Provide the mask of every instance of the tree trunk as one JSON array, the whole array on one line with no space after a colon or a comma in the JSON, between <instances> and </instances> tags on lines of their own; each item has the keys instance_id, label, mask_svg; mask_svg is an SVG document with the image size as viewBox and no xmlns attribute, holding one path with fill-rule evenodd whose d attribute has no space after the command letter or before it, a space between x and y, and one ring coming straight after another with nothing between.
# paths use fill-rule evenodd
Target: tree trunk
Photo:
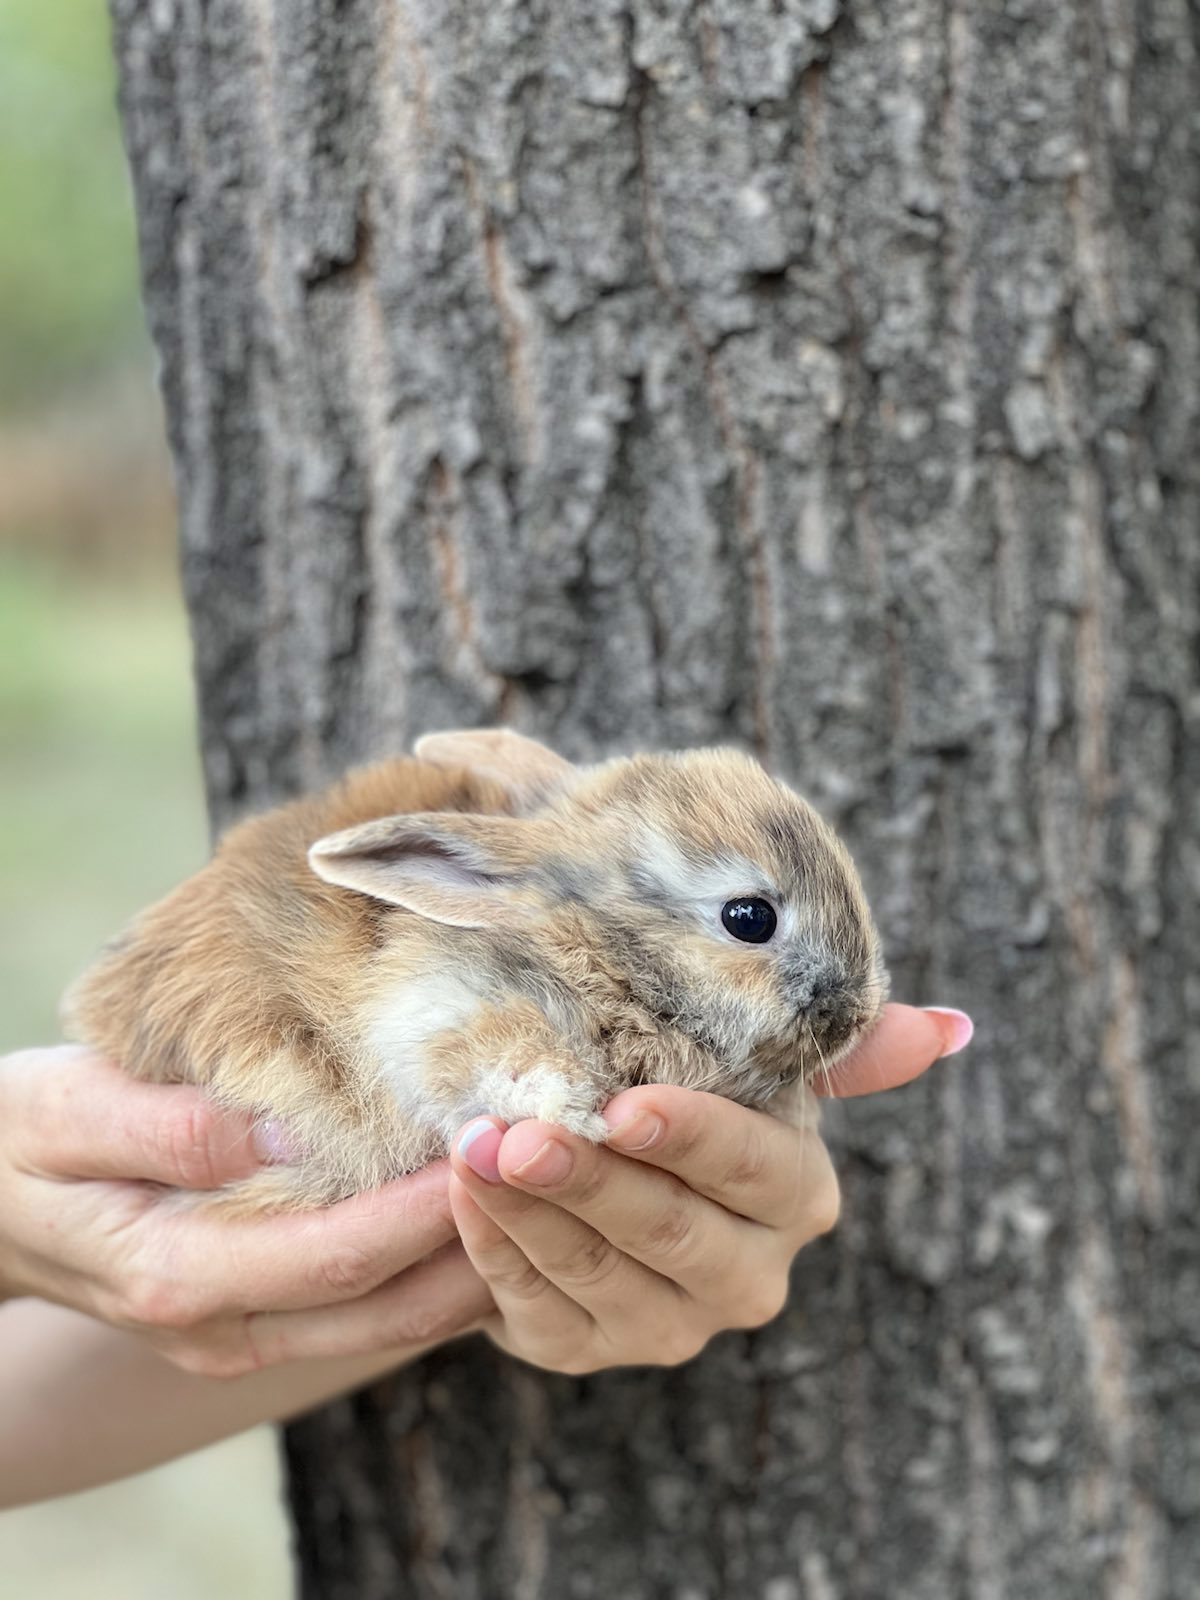
<instances>
[{"instance_id":1,"label":"tree trunk","mask_svg":"<svg viewBox=\"0 0 1200 1600\"><path fill-rule=\"evenodd\" d=\"M846 1106L828 1120L845 1188L843 1225L797 1263L791 1308L762 1334L724 1336L688 1367L560 1380L465 1344L291 1427L286 1438L304 1596L325 1599L879 1600L1145 1600L1196 1595L1200 1561L1200 1268L1191 1214L1197 1193L1200 714L1198 16L1185 2L782 0L439 0L112 0L145 276L176 465L213 819L292 793L432 727L509 722L576 755L737 739L798 784L850 838L874 899L899 997L966 1005L979 1023L973 1050L904 1092Z\"/></svg>"}]
</instances>

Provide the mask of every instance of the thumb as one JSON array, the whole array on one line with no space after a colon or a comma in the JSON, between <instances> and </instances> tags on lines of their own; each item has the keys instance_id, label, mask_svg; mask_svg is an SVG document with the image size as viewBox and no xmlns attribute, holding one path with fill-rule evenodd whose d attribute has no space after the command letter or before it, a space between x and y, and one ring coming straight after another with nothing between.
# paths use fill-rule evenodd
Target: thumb
<instances>
[{"instance_id":1,"label":"thumb","mask_svg":"<svg viewBox=\"0 0 1200 1600\"><path fill-rule=\"evenodd\" d=\"M22 1154L27 1165L54 1178L148 1180L184 1189L211 1189L251 1175L270 1162L287 1159L286 1143L280 1130L270 1122L259 1125L251 1114L222 1108L193 1086L164 1086L134 1080L108 1059L86 1050L67 1048L24 1052L8 1062L23 1067L20 1099Z\"/></svg>"},{"instance_id":2,"label":"thumb","mask_svg":"<svg viewBox=\"0 0 1200 1600\"><path fill-rule=\"evenodd\" d=\"M816 1094L841 1098L862 1095L900 1086L922 1075L934 1062L967 1046L975 1026L965 1013L940 1007L918 1008L897 1004L888 1004L878 1024L845 1059L812 1084Z\"/></svg>"}]
</instances>

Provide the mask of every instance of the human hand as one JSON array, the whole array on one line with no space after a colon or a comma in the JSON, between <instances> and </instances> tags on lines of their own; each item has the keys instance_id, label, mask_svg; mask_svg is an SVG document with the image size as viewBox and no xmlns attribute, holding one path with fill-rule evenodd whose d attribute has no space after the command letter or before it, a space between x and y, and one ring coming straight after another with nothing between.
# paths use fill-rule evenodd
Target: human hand
<instances>
[{"instance_id":1,"label":"human hand","mask_svg":"<svg viewBox=\"0 0 1200 1600\"><path fill-rule=\"evenodd\" d=\"M624 1090L607 1105L608 1144L594 1146L556 1126L526 1120L506 1130L496 1119L477 1119L461 1131L452 1156L451 1205L465 1249L494 1297L495 1308L482 1325L500 1347L537 1365L574 1374L625 1364L675 1364L693 1357L718 1330L756 1327L774 1318L786 1300L790 1264L799 1249L835 1225L840 1195L830 1159L815 1127L798 1127L710 1094L665 1085ZM818 1092L845 1097L902 1085L969 1042L972 1027L962 1013L888 1005L877 1028L822 1082Z\"/></svg>"},{"instance_id":2,"label":"human hand","mask_svg":"<svg viewBox=\"0 0 1200 1600\"><path fill-rule=\"evenodd\" d=\"M257 1146L252 1118L220 1110L194 1087L142 1084L86 1048L58 1047L0 1057L0 1299L31 1295L65 1305L142 1335L183 1370L209 1376L237 1376L277 1361L419 1348L462 1332L491 1307L491 1298L454 1236L445 1162L320 1211L240 1219L215 1216L180 1203L176 1190L209 1190L262 1169L273 1153Z\"/></svg>"}]
</instances>

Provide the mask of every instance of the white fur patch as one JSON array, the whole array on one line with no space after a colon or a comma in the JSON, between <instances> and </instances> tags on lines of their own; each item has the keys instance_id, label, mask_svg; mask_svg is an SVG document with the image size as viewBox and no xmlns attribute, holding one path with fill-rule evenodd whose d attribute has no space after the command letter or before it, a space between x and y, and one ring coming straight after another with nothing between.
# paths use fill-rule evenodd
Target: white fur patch
<instances>
[{"instance_id":1,"label":"white fur patch","mask_svg":"<svg viewBox=\"0 0 1200 1600\"><path fill-rule=\"evenodd\" d=\"M516 1077L499 1069L487 1069L479 1075L471 1100L455 1112L455 1120L449 1122L448 1136L469 1117L489 1113L510 1124L531 1118L561 1126L593 1142L600 1142L606 1137L607 1127L596 1108L597 1095L595 1085L587 1080L569 1078L547 1062L534 1067Z\"/></svg>"},{"instance_id":2,"label":"white fur patch","mask_svg":"<svg viewBox=\"0 0 1200 1600\"><path fill-rule=\"evenodd\" d=\"M367 1026L367 1039L381 1073L402 1112L418 1126L437 1130L447 1141L471 1118L490 1113L511 1124L529 1117L556 1124L594 1142L601 1142L608 1131L596 1108L597 1092L593 1081L568 1076L550 1063L540 1064L517 1076L481 1062L477 1075L453 1104L431 1098L425 1080L425 1050L435 1034L465 1025L481 1005L481 997L466 984L450 975L433 974L415 979L396 990Z\"/></svg>"},{"instance_id":3,"label":"white fur patch","mask_svg":"<svg viewBox=\"0 0 1200 1600\"><path fill-rule=\"evenodd\" d=\"M447 1029L463 1026L481 1005L480 996L467 984L449 974L427 974L402 985L388 997L386 1004L367 1023L366 1038L381 1072L403 1112L422 1126L439 1125L424 1084L425 1048L434 1036Z\"/></svg>"}]
</instances>

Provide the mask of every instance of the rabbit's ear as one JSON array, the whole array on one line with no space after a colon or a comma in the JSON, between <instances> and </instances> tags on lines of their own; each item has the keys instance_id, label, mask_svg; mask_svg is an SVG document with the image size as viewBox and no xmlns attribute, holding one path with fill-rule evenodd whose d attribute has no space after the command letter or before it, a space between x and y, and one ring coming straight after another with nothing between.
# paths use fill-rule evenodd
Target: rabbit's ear
<instances>
[{"instance_id":1,"label":"rabbit's ear","mask_svg":"<svg viewBox=\"0 0 1200 1600\"><path fill-rule=\"evenodd\" d=\"M325 881L398 905L439 922L464 927L486 927L512 920L514 898L539 857L538 824L514 818L432 813L384 817L319 839L308 851L309 866Z\"/></svg>"},{"instance_id":2,"label":"rabbit's ear","mask_svg":"<svg viewBox=\"0 0 1200 1600\"><path fill-rule=\"evenodd\" d=\"M532 809L550 799L576 776L576 770L571 764L543 745L507 729L472 729L428 734L417 740L413 752L420 760L439 767L466 768L479 776L502 784L517 810Z\"/></svg>"}]
</instances>

